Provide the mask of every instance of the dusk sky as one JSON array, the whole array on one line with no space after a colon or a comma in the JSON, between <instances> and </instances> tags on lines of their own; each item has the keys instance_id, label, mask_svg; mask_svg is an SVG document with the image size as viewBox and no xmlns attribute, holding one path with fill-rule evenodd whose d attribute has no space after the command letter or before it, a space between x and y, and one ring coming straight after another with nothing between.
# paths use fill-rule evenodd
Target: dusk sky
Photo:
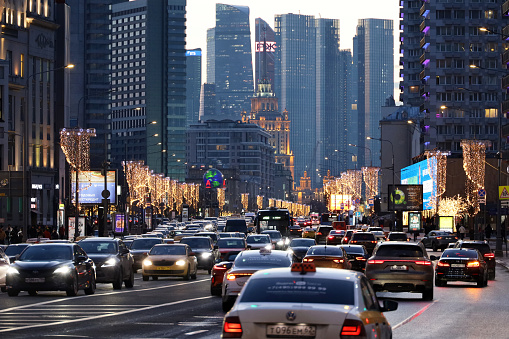
<instances>
[{"instance_id":1,"label":"dusk sky","mask_svg":"<svg viewBox=\"0 0 509 339\"><path fill-rule=\"evenodd\" d=\"M394 20L395 50L395 81L399 80L399 52L399 4L399 0L316 0L312 1L294 0L232 0L228 1L198 0L187 0L187 49L202 48L203 56L202 60L203 74L203 82L205 81L206 53L206 30L215 26L215 3L248 6L250 9L250 15L253 45L254 43L254 27L255 19L259 17L263 19L273 27L275 15L291 13L334 19L340 19L340 44L342 49L351 49L358 19L370 18L389 19Z\"/></svg>"}]
</instances>

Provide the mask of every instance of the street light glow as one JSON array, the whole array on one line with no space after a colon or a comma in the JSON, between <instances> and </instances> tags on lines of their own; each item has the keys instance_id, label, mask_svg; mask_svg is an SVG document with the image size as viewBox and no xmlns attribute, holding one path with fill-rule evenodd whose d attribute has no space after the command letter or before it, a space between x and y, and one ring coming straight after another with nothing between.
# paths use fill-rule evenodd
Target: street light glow
<instances>
[{"instance_id":1,"label":"street light glow","mask_svg":"<svg viewBox=\"0 0 509 339\"><path fill-rule=\"evenodd\" d=\"M443 105L442 106L441 104L440 109L447 109L447 106Z\"/></svg>"},{"instance_id":2,"label":"street light glow","mask_svg":"<svg viewBox=\"0 0 509 339\"><path fill-rule=\"evenodd\" d=\"M469 68L475 69L480 67L477 66L472 64L468 66L471 67Z\"/></svg>"},{"instance_id":3,"label":"street light glow","mask_svg":"<svg viewBox=\"0 0 509 339\"><path fill-rule=\"evenodd\" d=\"M67 68L71 69L75 67L75 65L73 64L69 64L67 65L63 68Z\"/></svg>"}]
</instances>

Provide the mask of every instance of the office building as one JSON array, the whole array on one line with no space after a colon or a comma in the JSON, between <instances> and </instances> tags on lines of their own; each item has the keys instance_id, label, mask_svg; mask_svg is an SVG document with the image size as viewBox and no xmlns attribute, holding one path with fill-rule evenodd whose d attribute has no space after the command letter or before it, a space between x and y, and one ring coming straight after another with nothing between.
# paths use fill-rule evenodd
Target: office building
<instances>
[{"instance_id":1,"label":"office building","mask_svg":"<svg viewBox=\"0 0 509 339\"><path fill-rule=\"evenodd\" d=\"M379 141L373 141L366 145L366 137L380 138L379 122L382 118L381 113L381 107L385 105L386 99L394 94L394 62L393 21L382 19L358 19L356 42L355 44L358 50L354 52L358 78L358 99L357 106L359 131L357 148L359 166L380 166L380 146Z\"/></svg>"},{"instance_id":2,"label":"office building","mask_svg":"<svg viewBox=\"0 0 509 339\"><path fill-rule=\"evenodd\" d=\"M193 124L199 121L200 102L201 82L201 71L202 73L201 61L202 57L201 48L186 51L186 107L187 125Z\"/></svg>"},{"instance_id":3,"label":"office building","mask_svg":"<svg viewBox=\"0 0 509 339\"><path fill-rule=\"evenodd\" d=\"M255 88L258 88L258 82L262 79L268 80L273 90L275 91L274 82L274 74L275 52L277 47L275 41L275 33L274 31L267 22L260 18L256 18L255 23ZM263 47L265 43L266 48Z\"/></svg>"},{"instance_id":4,"label":"office building","mask_svg":"<svg viewBox=\"0 0 509 339\"><path fill-rule=\"evenodd\" d=\"M200 98L200 102L199 121L204 121L217 119L218 116L217 111L216 87L215 84L204 83L201 87Z\"/></svg>"}]
</instances>

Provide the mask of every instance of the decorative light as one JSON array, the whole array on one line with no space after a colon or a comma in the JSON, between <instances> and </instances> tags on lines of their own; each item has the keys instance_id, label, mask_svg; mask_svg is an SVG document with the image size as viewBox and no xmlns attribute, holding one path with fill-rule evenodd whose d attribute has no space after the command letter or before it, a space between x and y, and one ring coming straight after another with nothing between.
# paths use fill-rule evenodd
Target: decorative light
<instances>
[{"instance_id":1,"label":"decorative light","mask_svg":"<svg viewBox=\"0 0 509 339\"><path fill-rule=\"evenodd\" d=\"M427 158L427 164L432 182L436 184L436 193L434 189L431 192L430 201L431 207L431 211L436 212L439 205L441 196L445 193L446 187L447 161L447 154L436 149L434 150L429 150L425 151Z\"/></svg>"},{"instance_id":2,"label":"decorative light","mask_svg":"<svg viewBox=\"0 0 509 339\"><path fill-rule=\"evenodd\" d=\"M257 206L259 210L263 209L263 201L264 197L259 195L257 197Z\"/></svg>"},{"instance_id":3,"label":"decorative light","mask_svg":"<svg viewBox=\"0 0 509 339\"><path fill-rule=\"evenodd\" d=\"M222 211L225 204L225 188L218 188L217 190L217 194L218 206L221 211Z\"/></svg>"},{"instance_id":4,"label":"decorative light","mask_svg":"<svg viewBox=\"0 0 509 339\"><path fill-rule=\"evenodd\" d=\"M464 199L458 195L455 197L449 198L447 197L439 201L438 215L443 216L451 216L455 217L459 215L463 212L467 211L468 205Z\"/></svg>"},{"instance_id":5,"label":"decorative light","mask_svg":"<svg viewBox=\"0 0 509 339\"><path fill-rule=\"evenodd\" d=\"M364 180L364 182L366 186L366 200L367 200L374 197L374 196L378 195L379 190L378 181L379 176L378 176L380 169L379 167L362 167L362 172Z\"/></svg>"},{"instance_id":6,"label":"decorative light","mask_svg":"<svg viewBox=\"0 0 509 339\"><path fill-rule=\"evenodd\" d=\"M249 197L249 193L241 193L241 202L245 211L249 210L248 209Z\"/></svg>"},{"instance_id":7,"label":"decorative light","mask_svg":"<svg viewBox=\"0 0 509 339\"><path fill-rule=\"evenodd\" d=\"M473 140L461 140L461 146L463 150L463 166L466 176L467 176L465 188L467 203L472 207L468 215L472 216L476 215L480 209L477 197L478 190L484 188L485 170L485 154L487 141Z\"/></svg>"}]
</instances>

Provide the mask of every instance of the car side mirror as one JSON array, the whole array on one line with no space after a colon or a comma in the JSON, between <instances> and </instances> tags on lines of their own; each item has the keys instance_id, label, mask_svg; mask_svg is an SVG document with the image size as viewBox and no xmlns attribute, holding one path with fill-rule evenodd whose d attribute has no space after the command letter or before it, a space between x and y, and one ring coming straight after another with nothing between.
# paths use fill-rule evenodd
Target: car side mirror
<instances>
[{"instance_id":1,"label":"car side mirror","mask_svg":"<svg viewBox=\"0 0 509 339\"><path fill-rule=\"evenodd\" d=\"M247 245L247 249L251 249L253 247L251 245Z\"/></svg>"},{"instance_id":2,"label":"car side mirror","mask_svg":"<svg viewBox=\"0 0 509 339\"><path fill-rule=\"evenodd\" d=\"M15 260L18 260L20 258L20 254L16 254L15 256Z\"/></svg>"},{"instance_id":3,"label":"car side mirror","mask_svg":"<svg viewBox=\"0 0 509 339\"><path fill-rule=\"evenodd\" d=\"M391 300L383 300L383 305L380 310L382 312L388 312L397 310L398 306L398 302Z\"/></svg>"},{"instance_id":4,"label":"car side mirror","mask_svg":"<svg viewBox=\"0 0 509 339\"><path fill-rule=\"evenodd\" d=\"M128 254L130 252L129 249L125 248L120 250L120 254L125 255L123 254Z\"/></svg>"},{"instance_id":5,"label":"car side mirror","mask_svg":"<svg viewBox=\"0 0 509 339\"><path fill-rule=\"evenodd\" d=\"M83 262L87 260L88 259L87 256L79 255L76 257L76 261L79 262Z\"/></svg>"},{"instance_id":6,"label":"car side mirror","mask_svg":"<svg viewBox=\"0 0 509 339\"><path fill-rule=\"evenodd\" d=\"M217 250L218 249L218 245L214 245L214 249Z\"/></svg>"},{"instance_id":7,"label":"car side mirror","mask_svg":"<svg viewBox=\"0 0 509 339\"><path fill-rule=\"evenodd\" d=\"M439 260L439 257L434 255L430 255L430 260L433 261Z\"/></svg>"}]
</instances>

